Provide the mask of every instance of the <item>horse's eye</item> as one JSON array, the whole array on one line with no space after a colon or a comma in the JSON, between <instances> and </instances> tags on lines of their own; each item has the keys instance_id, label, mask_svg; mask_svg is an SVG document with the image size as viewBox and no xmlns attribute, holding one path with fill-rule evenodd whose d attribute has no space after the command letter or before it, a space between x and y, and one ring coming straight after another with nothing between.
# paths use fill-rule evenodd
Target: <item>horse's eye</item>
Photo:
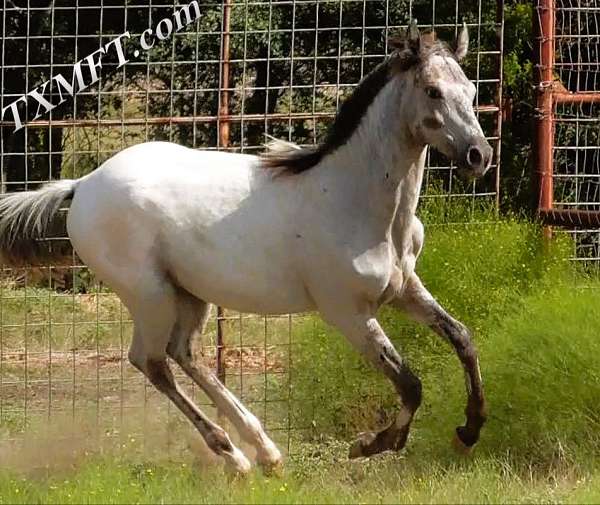
<instances>
[{"instance_id":1,"label":"horse's eye","mask_svg":"<svg viewBox=\"0 0 600 505\"><path fill-rule=\"evenodd\" d=\"M429 98L434 99L440 99L442 98L442 94L439 88L430 86L425 88L425 91Z\"/></svg>"}]
</instances>

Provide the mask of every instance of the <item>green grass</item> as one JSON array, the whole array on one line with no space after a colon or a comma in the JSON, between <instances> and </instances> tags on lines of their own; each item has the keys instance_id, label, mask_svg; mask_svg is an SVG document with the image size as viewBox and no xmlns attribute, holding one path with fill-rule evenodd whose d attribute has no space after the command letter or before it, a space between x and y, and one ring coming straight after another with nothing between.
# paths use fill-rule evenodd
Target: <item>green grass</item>
<instances>
[{"instance_id":1,"label":"green grass","mask_svg":"<svg viewBox=\"0 0 600 505\"><path fill-rule=\"evenodd\" d=\"M453 478L460 480L464 468L451 451L449 444L454 428L464 422L465 395L462 368L450 348L429 330L416 325L389 309L379 315L385 330L423 380L424 402L414 422L404 461L406 473L424 480L423 487L408 494L405 501L533 501L598 500L598 470L595 465L600 448L600 369L596 361L600 353L600 281L577 271L567 260L567 244L561 239L550 247L541 240L538 227L514 219L471 226L449 226L430 229L418 271L431 291L449 311L472 328L479 349L489 414L474 460L465 463L475 482L467 488L452 487ZM297 416L308 415L314 424L315 441L322 432L342 440L351 440L357 432L387 424L393 414L397 399L390 384L351 350L342 336L317 321L297 349L294 394L307 400L298 402Z\"/></svg>"},{"instance_id":2,"label":"green grass","mask_svg":"<svg viewBox=\"0 0 600 505\"><path fill-rule=\"evenodd\" d=\"M336 503L345 502L600 502L600 366L600 281L577 271L566 259L568 243L562 238L550 247L541 240L540 228L516 219L488 220L475 225L427 226L425 249L417 270L430 290L449 311L472 328L479 349L490 417L474 454L467 458L456 456L449 445L454 428L463 422L465 395L461 368L451 349L428 329L415 325L390 309L380 312L381 324L424 382L424 401L414 423L407 448L399 455L384 455L365 462L347 461L346 448L357 432L384 425L393 414L397 399L390 385L352 350L343 337L313 317L294 325L291 370L291 424L295 427L312 427L294 439L283 478L266 478L257 473L246 480L231 483L215 465L201 466L185 448L176 461L165 460L160 447L153 455L86 445L87 456L61 459L61 466L50 458L42 466L25 463L0 470L0 503L27 502L72 503L103 501L111 503L154 502ZM268 340L286 344L286 320L274 326L281 335L267 335L260 319L245 323L245 337L255 344ZM275 375L264 386L270 394L287 395L287 374L280 383ZM80 318L96 315L96 305L82 300ZM269 422L286 421L285 401L281 412L269 410ZM182 420L178 429L168 428L175 438L181 433L194 436ZM23 307L4 304L4 309L15 313ZM13 451L11 462L25 459L22 454ZM112 305L107 305L107 317L114 317ZM30 304L27 310L42 311Z\"/></svg>"},{"instance_id":3,"label":"green grass","mask_svg":"<svg viewBox=\"0 0 600 505\"><path fill-rule=\"evenodd\" d=\"M71 471L27 478L14 474L0 475L0 503L301 503L374 503L543 502L592 503L600 500L600 473L597 468L553 469L543 475L515 473L503 459L478 459L441 464L429 461L419 461L394 455L385 455L366 462L348 462L336 446L322 450L317 458L299 455L289 460L286 475L268 478L256 473L243 480L232 481L218 469L199 468L192 462L165 462L145 463L107 459L95 459Z\"/></svg>"}]
</instances>

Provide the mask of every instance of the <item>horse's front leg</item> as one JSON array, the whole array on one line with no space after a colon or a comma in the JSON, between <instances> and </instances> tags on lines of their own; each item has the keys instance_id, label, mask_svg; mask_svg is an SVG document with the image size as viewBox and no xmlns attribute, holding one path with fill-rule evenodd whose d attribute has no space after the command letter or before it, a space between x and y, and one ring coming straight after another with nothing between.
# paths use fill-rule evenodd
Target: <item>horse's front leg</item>
<instances>
[{"instance_id":1,"label":"horse's front leg","mask_svg":"<svg viewBox=\"0 0 600 505\"><path fill-rule=\"evenodd\" d=\"M406 443L412 419L421 402L421 383L419 379L410 369L391 343L374 316L374 310L364 312L350 309L351 304L342 309L325 311L321 310L324 319L335 326L343 333L359 352L365 356L371 363L382 371L394 385L402 401L402 407L395 420L386 428L379 432L362 433L350 449L350 458L373 455L388 450L401 450Z\"/></svg>"},{"instance_id":2,"label":"horse's front leg","mask_svg":"<svg viewBox=\"0 0 600 505\"><path fill-rule=\"evenodd\" d=\"M466 452L478 441L481 429L486 419L485 401L477 351L469 331L463 324L456 320L447 313L426 289L417 275L412 274L400 294L391 299L388 303L404 312L415 320L428 326L439 335L446 339L454 348L464 368L468 398L466 410L466 424L457 428L455 442L459 450Z\"/></svg>"}]
</instances>

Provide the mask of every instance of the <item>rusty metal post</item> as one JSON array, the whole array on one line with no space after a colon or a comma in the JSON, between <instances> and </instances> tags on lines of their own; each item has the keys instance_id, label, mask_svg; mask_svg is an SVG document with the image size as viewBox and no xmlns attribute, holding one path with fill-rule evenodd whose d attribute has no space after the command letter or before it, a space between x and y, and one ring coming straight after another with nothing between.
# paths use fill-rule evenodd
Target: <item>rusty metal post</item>
<instances>
[{"instance_id":1,"label":"rusty metal post","mask_svg":"<svg viewBox=\"0 0 600 505\"><path fill-rule=\"evenodd\" d=\"M495 181L496 201L496 212L499 212L500 206L500 188L501 144L502 144L501 137L502 125L504 108L503 105L503 82L504 30L504 0L497 0L496 23L497 21L496 38L496 42L499 53L497 67L499 81L497 86L496 95L496 102L498 106L494 136L497 137L495 149L496 173Z\"/></svg>"},{"instance_id":2,"label":"rusty metal post","mask_svg":"<svg viewBox=\"0 0 600 505\"><path fill-rule=\"evenodd\" d=\"M536 73L537 99L537 133L536 138L537 166L539 177L539 195L538 210L543 211L551 210L553 203L553 144L554 140L553 117L553 84L555 24L554 0L538 0L536 8L537 17L534 14L534 28L538 44L538 68Z\"/></svg>"},{"instance_id":3,"label":"rusty metal post","mask_svg":"<svg viewBox=\"0 0 600 505\"><path fill-rule=\"evenodd\" d=\"M223 28L221 55L221 73L220 100L218 116L219 116L219 147L226 148L229 146L229 103L230 69L230 34L231 12L231 0L224 0L223 5L223 20L222 24Z\"/></svg>"},{"instance_id":4,"label":"rusty metal post","mask_svg":"<svg viewBox=\"0 0 600 505\"><path fill-rule=\"evenodd\" d=\"M224 0L223 5L222 37L221 52L221 69L220 100L218 114L218 139L220 148L228 148L230 139L229 130L229 94L230 80L229 76L230 56L230 40L231 8L231 0ZM224 349L225 345L224 340L224 328L225 312L222 307L217 307L217 331L216 354L216 373L219 380L224 384L226 377L225 370Z\"/></svg>"}]
</instances>

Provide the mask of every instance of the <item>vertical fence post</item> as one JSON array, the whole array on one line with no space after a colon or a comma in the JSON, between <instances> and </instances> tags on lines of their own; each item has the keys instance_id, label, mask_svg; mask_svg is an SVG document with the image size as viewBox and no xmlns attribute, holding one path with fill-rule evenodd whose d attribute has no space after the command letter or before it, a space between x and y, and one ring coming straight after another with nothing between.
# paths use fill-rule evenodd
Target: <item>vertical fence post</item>
<instances>
[{"instance_id":1,"label":"vertical fence post","mask_svg":"<svg viewBox=\"0 0 600 505\"><path fill-rule=\"evenodd\" d=\"M538 0L536 8L537 16L534 15L534 28L538 44L538 69L535 73L537 92L537 113L536 152L539 181L539 192L538 211L550 211L553 204L553 143L554 139L553 122L553 85L555 22L554 0Z\"/></svg>"},{"instance_id":2,"label":"vertical fence post","mask_svg":"<svg viewBox=\"0 0 600 505\"><path fill-rule=\"evenodd\" d=\"M496 47L500 54L498 55L497 68L499 83L498 81L496 92L496 101L498 109L494 131L494 136L497 138L495 146L495 152L496 172L495 176L496 206L496 213L498 213L500 208L500 172L501 150L501 135L504 109L503 104L503 77L504 35L504 0L497 0L496 19L497 24L496 33Z\"/></svg>"},{"instance_id":3,"label":"vertical fence post","mask_svg":"<svg viewBox=\"0 0 600 505\"><path fill-rule=\"evenodd\" d=\"M221 73L220 100L218 114L218 139L220 148L227 148L229 145L229 86L230 34L231 0L224 0L223 7L222 37L221 52ZM219 380L225 384L224 336L224 325L225 313L223 307L217 307L217 331L216 354L216 373Z\"/></svg>"}]
</instances>

